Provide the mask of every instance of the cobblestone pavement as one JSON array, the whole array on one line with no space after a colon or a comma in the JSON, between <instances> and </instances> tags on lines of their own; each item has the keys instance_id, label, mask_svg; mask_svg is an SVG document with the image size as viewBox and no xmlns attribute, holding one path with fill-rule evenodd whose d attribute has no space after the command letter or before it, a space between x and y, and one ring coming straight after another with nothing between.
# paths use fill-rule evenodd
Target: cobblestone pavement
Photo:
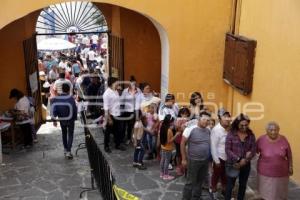
<instances>
[{"instance_id":1,"label":"cobblestone pavement","mask_svg":"<svg viewBox=\"0 0 300 200\"><path fill-rule=\"evenodd\" d=\"M90 177L89 164L87 158L87 154L86 150L79 151L79 156L74 158L73 160L67 160L64 158L60 128L56 128L52 126L52 123L49 123L42 125L38 132L38 138L39 142L31 149L27 150L21 150L20 148L14 151L9 151L9 154L4 154L4 164L6 165L0 167L0 199L11 200L75 200L79 199L79 195L82 190L81 187L90 187ZM76 144L83 141L83 129L76 124L73 149L75 150ZM83 199L90 200L102 199L99 193L97 191L93 192L85 193ZM8 148L3 150L8 153Z\"/></svg>"}]
</instances>

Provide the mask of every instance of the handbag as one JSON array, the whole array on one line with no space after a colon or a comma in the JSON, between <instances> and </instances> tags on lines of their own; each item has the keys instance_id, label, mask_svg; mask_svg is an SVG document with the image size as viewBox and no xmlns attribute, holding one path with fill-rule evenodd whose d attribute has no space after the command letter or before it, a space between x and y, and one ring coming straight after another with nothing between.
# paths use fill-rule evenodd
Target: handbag
<instances>
[{"instance_id":1,"label":"handbag","mask_svg":"<svg viewBox=\"0 0 300 200\"><path fill-rule=\"evenodd\" d=\"M226 161L225 167L225 171L227 176L231 178L237 178L239 176L240 170L240 169L235 167L233 163L227 163Z\"/></svg>"}]
</instances>

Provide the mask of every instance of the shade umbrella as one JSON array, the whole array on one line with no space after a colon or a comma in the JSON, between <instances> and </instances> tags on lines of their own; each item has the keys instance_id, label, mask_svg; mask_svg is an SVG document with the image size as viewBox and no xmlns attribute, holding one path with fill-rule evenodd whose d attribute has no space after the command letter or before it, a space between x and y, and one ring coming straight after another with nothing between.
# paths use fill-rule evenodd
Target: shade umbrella
<instances>
[{"instance_id":1,"label":"shade umbrella","mask_svg":"<svg viewBox=\"0 0 300 200\"><path fill-rule=\"evenodd\" d=\"M45 50L52 51L59 50L72 49L76 47L76 45L75 44L63 39L57 38L48 38L41 41L37 44L37 49L40 50Z\"/></svg>"}]
</instances>

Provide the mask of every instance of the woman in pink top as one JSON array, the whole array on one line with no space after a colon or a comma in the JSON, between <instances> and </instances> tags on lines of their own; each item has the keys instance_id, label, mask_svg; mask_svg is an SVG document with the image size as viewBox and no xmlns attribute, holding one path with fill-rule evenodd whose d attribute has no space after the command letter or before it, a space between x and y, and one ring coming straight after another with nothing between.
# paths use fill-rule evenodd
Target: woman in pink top
<instances>
[{"instance_id":1,"label":"woman in pink top","mask_svg":"<svg viewBox=\"0 0 300 200\"><path fill-rule=\"evenodd\" d=\"M258 190L262 198L266 200L283 200L287 199L288 194L288 190L289 176L293 175L292 154L291 149L289 143L285 137L279 133L280 127L276 122L269 122L266 127L266 134L261 136L257 141L257 152L259 155L257 166L258 176Z\"/></svg>"}]
</instances>

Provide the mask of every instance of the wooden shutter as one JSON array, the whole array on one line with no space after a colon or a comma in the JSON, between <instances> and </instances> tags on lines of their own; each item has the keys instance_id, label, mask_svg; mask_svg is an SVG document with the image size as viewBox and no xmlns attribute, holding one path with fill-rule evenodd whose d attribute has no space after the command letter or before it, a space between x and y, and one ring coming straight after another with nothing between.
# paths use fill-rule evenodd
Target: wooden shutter
<instances>
[{"instance_id":1,"label":"wooden shutter","mask_svg":"<svg viewBox=\"0 0 300 200\"><path fill-rule=\"evenodd\" d=\"M252 90L253 77L254 67L254 59L255 55L256 41L246 38L242 36L235 36L231 34L227 34L226 33L224 62L223 75L224 80L245 95L249 94Z\"/></svg>"}]
</instances>

